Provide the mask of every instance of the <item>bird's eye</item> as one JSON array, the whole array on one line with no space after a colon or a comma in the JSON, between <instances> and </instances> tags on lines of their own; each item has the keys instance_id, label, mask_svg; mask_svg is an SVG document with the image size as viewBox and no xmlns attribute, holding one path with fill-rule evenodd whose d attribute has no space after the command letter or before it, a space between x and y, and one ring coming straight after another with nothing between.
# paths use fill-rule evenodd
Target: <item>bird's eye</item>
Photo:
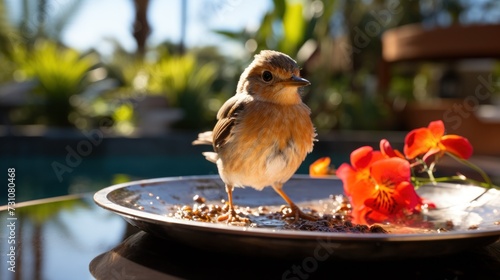
<instances>
[{"instance_id":1,"label":"bird's eye","mask_svg":"<svg viewBox=\"0 0 500 280\"><path fill-rule=\"evenodd\" d=\"M264 71L262 75L262 79L266 82L270 82L273 78L273 76L271 72L269 71Z\"/></svg>"}]
</instances>

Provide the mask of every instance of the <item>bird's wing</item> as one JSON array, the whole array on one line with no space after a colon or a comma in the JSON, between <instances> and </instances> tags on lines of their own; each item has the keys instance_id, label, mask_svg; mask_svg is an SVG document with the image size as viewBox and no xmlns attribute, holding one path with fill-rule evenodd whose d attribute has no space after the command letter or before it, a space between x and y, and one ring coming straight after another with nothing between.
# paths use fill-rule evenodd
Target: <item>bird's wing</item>
<instances>
[{"instance_id":1,"label":"bird's wing","mask_svg":"<svg viewBox=\"0 0 500 280\"><path fill-rule=\"evenodd\" d=\"M237 94L226 101L223 105L219 110L217 116L218 121L215 126L213 130L213 143L214 151L218 151L219 148L227 142L227 140L231 133L231 131L235 124L238 114L244 109L245 105L250 101L249 96Z\"/></svg>"}]
</instances>

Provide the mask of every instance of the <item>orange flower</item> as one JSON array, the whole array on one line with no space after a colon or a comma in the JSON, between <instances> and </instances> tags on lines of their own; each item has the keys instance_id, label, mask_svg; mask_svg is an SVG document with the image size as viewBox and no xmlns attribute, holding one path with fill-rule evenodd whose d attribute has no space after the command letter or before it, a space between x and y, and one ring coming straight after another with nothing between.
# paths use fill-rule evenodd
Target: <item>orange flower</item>
<instances>
[{"instance_id":1,"label":"orange flower","mask_svg":"<svg viewBox=\"0 0 500 280\"><path fill-rule=\"evenodd\" d=\"M396 157L400 158L405 159L405 156L398 150L394 150L390 144L388 140L384 139L383 138L380 142L380 149L383 155L388 158Z\"/></svg>"},{"instance_id":2,"label":"orange flower","mask_svg":"<svg viewBox=\"0 0 500 280\"><path fill-rule=\"evenodd\" d=\"M445 129L443 122L439 120L431 122L428 127L415 129L409 132L405 139L404 153L408 159L413 159L419 156L423 155L423 160L426 161L429 157L434 156L441 157L446 151L462 159L467 159L472 155L473 149L469 141L464 137L456 135L444 135Z\"/></svg>"},{"instance_id":3,"label":"orange flower","mask_svg":"<svg viewBox=\"0 0 500 280\"><path fill-rule=\"evenodd\" d=\"M350 156L351 165L344 163L337 169L336 175L341 178L344 184L344 189L345 193L349 196L353 193L361 191L365 189L362 185L370 182L370 167L372 163L379 160L383 158L383 155L378 151L373 151L373 147L365 146L357 149L352 152Z\"/></svg>"},{"instance_id":4,"label":"orange flower","mask_svg":"<svg viewBox=\"0 0 500 280\"><path fill-rule=\"evenodd\" d=\"M313 177L318 177L335 174L334 173L330 168L331 159L328 157L322 157L311 164L309 168L309 175Z\"/></svg>"},{"instance_id":5,"label":"orange flower","mask_svg":"<svg viewBox=\"0 0 500 280\"><path fill-rule=\"evenodd\" d=\"M375 222L381 222L389 220L395 220L406 214L414 211L421 205L422 201L415 191L414 187L410 182L410 165L408 161L398 157L394 157L388 158L379 151L374 151L370 146L365 146L356 150L351 153L351 165L346 163L342 164L337 170L336 174L343 182L345 194L350 197L352 206L352 215L355 223L368 224Z\"/></svg>"},{"instance_id":6,"label":"orange flower","mask_svg":"<svg viewBox=\"0 0 500 280\"><path fill-rule=\"evenodd\" d=\"M391 158L378 161L372 164L371 169L371 176L375 184L369 198L365 201L365 205L372 208L375 211L387 216L397 215L403 210L411 211L421 203L421 200L410 181L410 165L408 161L398 158Z\"/></svg>"}]
</instances>

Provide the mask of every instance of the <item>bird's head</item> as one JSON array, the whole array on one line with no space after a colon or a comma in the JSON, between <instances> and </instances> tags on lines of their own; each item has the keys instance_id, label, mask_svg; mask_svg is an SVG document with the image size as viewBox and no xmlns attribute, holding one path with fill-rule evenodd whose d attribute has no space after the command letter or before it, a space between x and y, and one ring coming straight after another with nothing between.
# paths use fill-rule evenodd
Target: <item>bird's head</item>
<instances>
[{"instance_id":1,"label":"bird's head","mask_svg":"<svg viewBox=\"0 0 500 280\"><path fill-rule=\"evenodd\" d=\"M280 52L269 50L264 50L255 56L253 62L247 67L240 77L237 89L237 93L246 93L252 95L256 100L260 100L270 102L281 104L297 104L302 102L298 89L304 86L310 85L310 82L300 77L300 69L296 62L286 54Z\"/></svg>"}]
</instances>

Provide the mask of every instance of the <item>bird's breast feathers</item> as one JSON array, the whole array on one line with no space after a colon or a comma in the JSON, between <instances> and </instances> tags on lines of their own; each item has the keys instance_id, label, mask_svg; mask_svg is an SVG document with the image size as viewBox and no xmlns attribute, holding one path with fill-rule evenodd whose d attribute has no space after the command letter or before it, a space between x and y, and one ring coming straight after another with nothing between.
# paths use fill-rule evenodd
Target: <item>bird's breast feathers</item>
<instances>
[{"instance_id":1,"label":"bird's breast feathers","mask_svg":"<svg viewBox=\"0 0 500 280\"><path fill-rule=\"evenodd\" d=\"M311 121L309 108L303 103L287 106L253 100L245 105L236 118L223 146L219 147L218 153L220 158L219 167L223 174L222 175L237 185L250 185L255 188L259 189L276 182L288 180L296 171L308 153L312 151L315 135L315 130Z\"/></svg>"}]
</instances>

